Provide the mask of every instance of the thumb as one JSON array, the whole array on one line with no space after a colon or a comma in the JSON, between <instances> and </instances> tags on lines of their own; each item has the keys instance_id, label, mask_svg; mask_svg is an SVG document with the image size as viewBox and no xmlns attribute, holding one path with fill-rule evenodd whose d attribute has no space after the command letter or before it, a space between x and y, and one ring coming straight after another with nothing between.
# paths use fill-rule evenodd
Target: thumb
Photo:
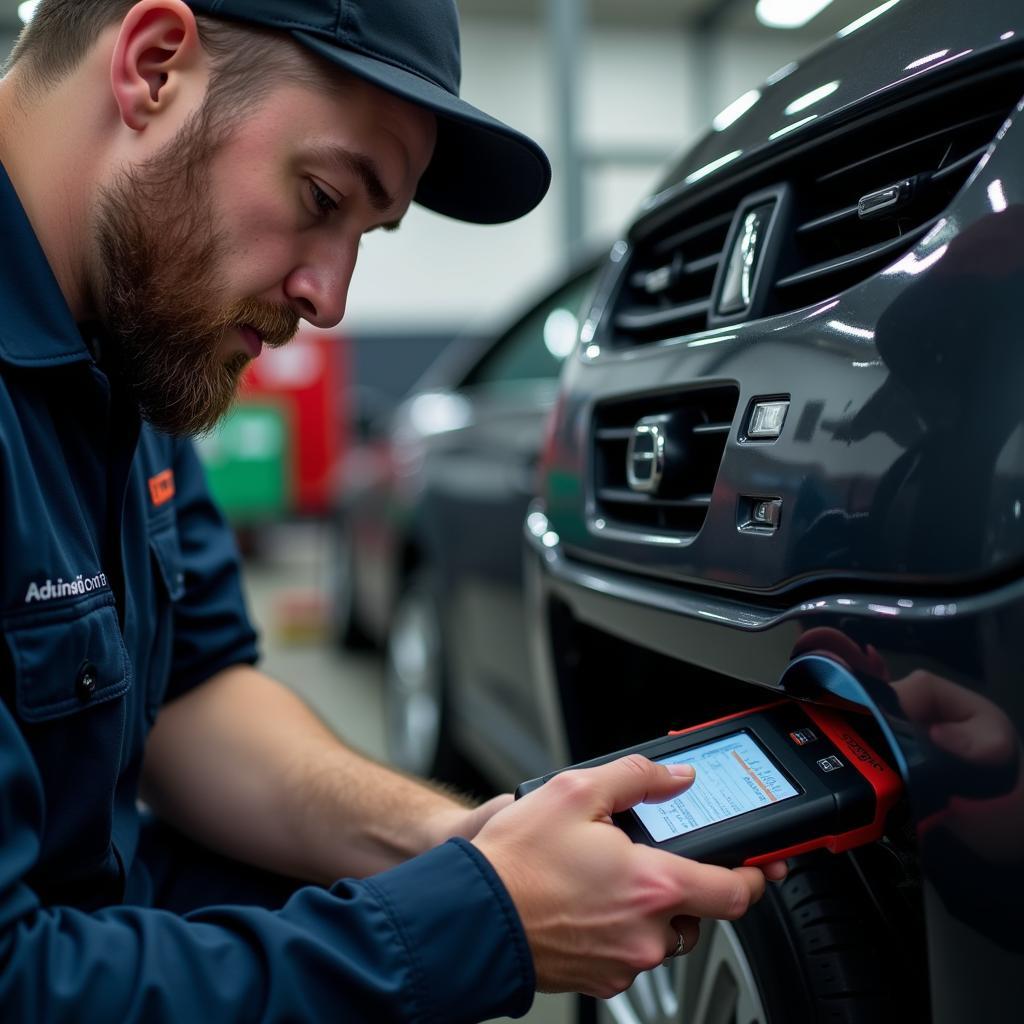
<instances>
[{"instance_id":1,"label":"thumb","mask_svg":"<svg viewBox=\"0 0 1024 1024\"><path fill-rule=\"evenodd\" d=\"M618 760L587 770L590 780L599 802L599 809L602 814L611 814L626 810L642 802L661 802L679 794L691 785L695 776L693 765L675 764L669 766L657 764L638 754L631 754Z\"/></svg>"}]
</instances>

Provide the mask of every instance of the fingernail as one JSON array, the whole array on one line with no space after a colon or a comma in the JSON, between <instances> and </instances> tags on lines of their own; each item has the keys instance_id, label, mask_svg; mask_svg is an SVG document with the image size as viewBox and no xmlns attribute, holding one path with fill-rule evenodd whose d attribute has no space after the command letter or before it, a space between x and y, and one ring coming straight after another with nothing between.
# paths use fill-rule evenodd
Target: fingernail
<instances>
[{"instance_id":1,"label":"fingernail","mask_svg":"<svg viewBox=\"0 0 1024 1024\"><path fill-rule=\"evenodd\" d=\"M693 779L695 776L695 769L691 764L671 764L666 766L670 774L682 779Z\"/></svg>"}]
</instances>

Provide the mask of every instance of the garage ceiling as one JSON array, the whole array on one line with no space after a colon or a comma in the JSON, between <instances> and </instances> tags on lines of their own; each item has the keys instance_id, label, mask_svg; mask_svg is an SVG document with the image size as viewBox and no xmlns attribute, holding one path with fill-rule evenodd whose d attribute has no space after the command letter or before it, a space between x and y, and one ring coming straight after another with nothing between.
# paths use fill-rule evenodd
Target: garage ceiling
<instances>
[{"instance_id":1,"label":"garage ceiling","mask_svg":"<svg viewBox=\"0 0 1024 1024\"><path fill-rule=\"evenodd\" d=\"M764 29L756 20L754 13L755 0L583 0L593 22L604 24L644 27L689 27L711 20L718 28L776 34L777 30ZM547 0L457 0L464 17L496 17L537 20L544 16ZM789 35L807 39L822 39L876 4L880 0L835 0L832 4L805 28ZM16 33L21 26L17 14L18 0L0 0L0 30L8 34Z\"/></svg>"}]
</instances>

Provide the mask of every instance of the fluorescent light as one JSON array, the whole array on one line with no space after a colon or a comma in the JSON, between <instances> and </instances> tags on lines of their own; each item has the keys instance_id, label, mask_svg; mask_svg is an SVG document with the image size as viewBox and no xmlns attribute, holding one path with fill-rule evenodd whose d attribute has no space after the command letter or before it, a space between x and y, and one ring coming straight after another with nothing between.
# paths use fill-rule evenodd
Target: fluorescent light
<instances>
[{"instance_id":1,"label":"fluorescent light","mask_svg":"<svg viewBox=\"0 0 1024 1024\"><path fill-rule=\"evenodd\" d=\"M788 116L802 111L826 98L832 94L839 88L840 82L836 80L819 87L793 101L786 107L784 113Z\"/></svg>"},{"instance_id":2,"label":"fluorescent light","mask_svg":"<svg viewBox=\"0 0 1024 1024\"><path fill-rule=\"evenodd\" d=\"M781 81L798 69L799 65L797 62L790 62L777 70L767 78L766 85L774 85Z\"/></svg>"},{"instance_id":3,"label":"fluorescent light","mask_svg":"<svg viewBox=\"0 0 1024 1024\"><path fill-rule=\"evenodd\" d=\"M919 58L906 66L905 70L912 70L923 66L948 55L950 50L945 48L944 50Z\"/></svg>"},{"instance_id":4,"label":"fluorescent light","mask_svg":"<svg viewBox=\"0 0 1024 1024\"><path fill-rule=\"evenodd\" d=\"M987 193L993 211L997 213L1004 212L1008 207L1003 185L1000 179L995 179L988 184Z\"/></svg>"},{"instance_id":5,"label":"fluorescent light","mask_svg":"<svg viewBox=\"0 0 1024 1024\"><path fill-rule=\"evenodd\" d=\"M743 150L735 150L703 166L686 177L685 184L691 184L703 178L736 159L742 154Z\"/></svg>"},{"instance_id":6,"label":"fluorescent light","mask_svg":"<svg viewBox=\"0 0 1024 1024\"><path fill-rule=\"evenodd\" d=\"M826 325L838 332L861 340L873 340L875 336L874 331L868 329L855 327L838 320L829 320Z\"/></svg>"},{"instance_id":7,"label":"fluorescent light","mask_svg":"<svg viewBox=\"0 0 1024 1024\"><path fill-rule=\"evenodd\" d=\"M767 27L785 29L798 28L808 23L829 5L833 0L758 0L755 10L758 20Z\"/></svg>"},{"instance_id":8,"label":"fluorescent light","mask_svg":"<svg viewBox=\"0 0 1024 1024\"><path fill-rule=\"evenodd\" d=\"M735 334L727 334L717 336L701 338L687 342L687 347L702 347L712 345L717 343L736 339L739 336Z\"/></svg>"},{"instance_id":9,"label":"fluorescent light","mask_svg":"<svg viewBox=\"0 0 1024 1024\"><path fill-rule=\"evenodd\" d=\"M712 124L715 131L722 131L729 127L758 102L761 97L761 91L754 89L747 92L731 103L714 118Z\"/></svg>"},{"instance_id":10,"label":"fluorescent light","mask_svg":"<svg viewBox=\"0 0 1024 1024\"><path fill-rule=\"evenodd\" d=\"M780 129L770 135L768 140L773 141L784 136L810 122L817 118L818 114L812 114L804 118Z\"/></svg>"},{"instance_id":11,"label":"fluorescent light","mask_svg":"<svg viewBox=\"0 0 1024 1024\"><path fill-rule=\"evenodd\" d=\"M838 32L837 36L841 38L849 35L856 31L885 13L897 4L900 0L887 0L887 1L849 24Z\"/></svg>"},{"instance_id":12,"label":"fluorescent light","mask_svg":"<svg viewBox=\"0 0 1024 1024\"><path fill-rule=\"evenodd\" d=\"M28 24L34 15L40 0L27 0L19 4L18 9L18 15L23 24Z\"/></svg>"}]
</instances>

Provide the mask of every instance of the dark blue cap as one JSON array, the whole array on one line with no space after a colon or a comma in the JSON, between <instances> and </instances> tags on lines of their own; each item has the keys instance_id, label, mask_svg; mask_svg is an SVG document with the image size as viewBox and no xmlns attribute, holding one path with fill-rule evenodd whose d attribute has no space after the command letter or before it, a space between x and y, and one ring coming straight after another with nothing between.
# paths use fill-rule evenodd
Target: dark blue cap
<instances>
[{"instance_id":1,"label":"dark blue cap","mask_svg":"<svg viewBox=\"0 0 1024 1024\"><path fill-rule=\"evenodd\" d=\"M454 0L185 0L195 12L290 33L299 43L341 68L388 91L434 112L438 119L438 138L433 158L420 182L415 199L431 210L462 220L480 223L501 223L528 213L542 200L550 184L551 170L546 155L534 141L458 98L461 73L458 13Z\"/></svg>"}]
</instances>

